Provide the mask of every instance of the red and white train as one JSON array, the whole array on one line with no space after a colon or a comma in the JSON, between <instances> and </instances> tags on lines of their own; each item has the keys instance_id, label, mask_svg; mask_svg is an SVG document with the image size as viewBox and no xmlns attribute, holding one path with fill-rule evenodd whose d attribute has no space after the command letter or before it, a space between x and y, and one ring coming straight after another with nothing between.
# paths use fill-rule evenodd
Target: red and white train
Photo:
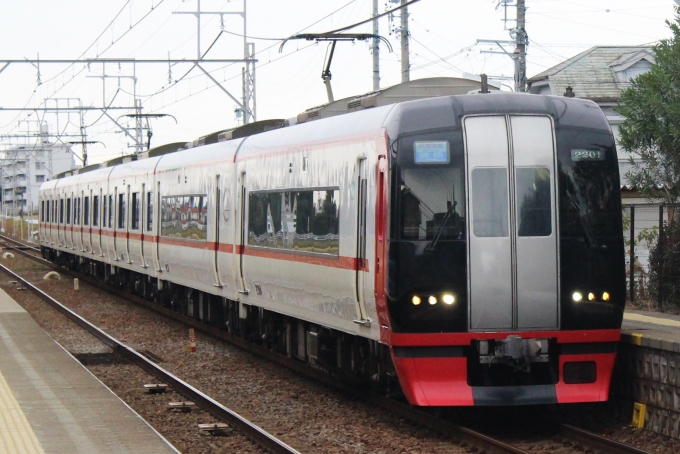
<instances>
[{"instance_id":1,"label":"red and white train","mask_svg":"<svg viewBox=\"0 0 680 454\"><path fill-rule=\"evenodd\" d=\"M45 258L90 274L161 304L328 370L402 392L411 404L426 406L503 405L599 401L607 400L625 300L625 278L618 168L614 140L604 115L594 103L580 99L497 93L431 98L374 108L86 172L46 182L40 189L40 241Z\"/></svg>"}]
</instances>

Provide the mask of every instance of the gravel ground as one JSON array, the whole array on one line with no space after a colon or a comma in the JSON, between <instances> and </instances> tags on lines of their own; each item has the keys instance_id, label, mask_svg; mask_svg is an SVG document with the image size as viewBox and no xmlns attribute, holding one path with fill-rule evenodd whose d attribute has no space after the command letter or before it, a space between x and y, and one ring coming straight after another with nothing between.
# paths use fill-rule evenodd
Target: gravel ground
<instances>
[{"instance_id":1,"label":"gravel ground","mask_svg":"<svg viewBox=\"0 0 680 454\"><path fill-rule=\"evenodd\" d=\"M161 366L302 452L337 453L348 452L373 453L463 453L475 448L462 447L428 430L415 426L400 418L337 392L222 342L196 332L197 353L186 352L184 348L189 341L188 329L175 322L161 319L158 315L126 303L119 298L82 282L78 291L74 291L72 279L62 276L62 280L43 281L43 277L48 270L41 265L19 256L2 262L91 322L136 350L147 350L163 359ZM151 397L143 393L142 384L156 381L134 366L124 365L99 364L88 366L99 378L184 453L225 452L254 452L252 445L235 447L228 445L237 437L207 437L197 433L197 422L212 422L208 414L197 413L181 414L166 411L167 402L175 399L168 396ZM107 352L107 348L28 291L17 291L17 285L10 285L8 277L0 278L0 286L32 315L40 325L68 350L76 355Z\"/></svg>"},{"instance_id":2,"label":"gravel ground","mask_svg":"<svg viewBox=\"0 0 680 454\"><path fill-rule=\"evenodd\" d=\"M417 427L402 419L337 392L222 342L197 333L197 353L186 352L184 347L189 341L187 328L175 322L161 319L158 315L132 305L102 290L81 282L79 291L74 291L72 279L44 281L46 267L19 256L2 262L87 319L136 350L148 350L164 360L160 365L302 452L338 453L345 452L372 453L451 453L476 452L476 448L459 445L428 430ZM561 420L653 453L680 453L680 441L647 431L634 429L614 416L606 405L583 404L561 407L556 410L543 407L526 407L519 411L510 410L476 409L471 413L464 409L448 410L463 425L468 417L496 425L513 421L514 435L504 437L511 443L517 443L530 452L582 452L583 448L562 436L530 431L536 420L546 415L556 415ZM258 448L237 433L231 432L225 437L214 437L198 434L197 423L213 421L205 412L179 413L166 411L168 401L185 400L178 396L164 395L149 396L144 393L141 384L156 381L136 367L120 363L119 359L112 364L106 362L88 365L91 371L184 453L233 452L258 452ZM19 291L0 275L0 286L28 310L41 326L74 355L107 353L108 349L29 292Z\"/></svg>"}]
</instances>

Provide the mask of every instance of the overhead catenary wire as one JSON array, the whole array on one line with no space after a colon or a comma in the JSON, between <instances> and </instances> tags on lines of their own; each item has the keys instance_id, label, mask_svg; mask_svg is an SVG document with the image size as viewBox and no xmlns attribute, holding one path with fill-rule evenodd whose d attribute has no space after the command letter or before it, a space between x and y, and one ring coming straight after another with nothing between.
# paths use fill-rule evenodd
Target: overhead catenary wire
<instances>
[{"instance_id":1,"label":"overhead catenary wire","mask_svg":"<svg viewBox=\"0 0 680 454\"><path fill-rule=\"evenodd\" d=\"M144 15L127 29L107 47L102 52L98 53L98 57L102 55L112 47L144 20L162 4L166 0L159 0L158 4L152 6L151 10ZM103 31L94 41L77 59L82 58L96 43L123 11L125 7L131 2L128 0L115 17ZM67 85L85 70L86 67L83 67L68 81L49 95L47 98L51 98ZM53 80L66 72L70 68L75 65L72 63L60 73L44 82L43 84ZM37 86L23 107L26 108L33 98L37 90ZM2 127L3 128L9 127L22 113L18 113L10 122ZM45 102L41 102L38 106L42 106ZM13 127L10 131L14 131Z\"/></svg>"}]
</instances>

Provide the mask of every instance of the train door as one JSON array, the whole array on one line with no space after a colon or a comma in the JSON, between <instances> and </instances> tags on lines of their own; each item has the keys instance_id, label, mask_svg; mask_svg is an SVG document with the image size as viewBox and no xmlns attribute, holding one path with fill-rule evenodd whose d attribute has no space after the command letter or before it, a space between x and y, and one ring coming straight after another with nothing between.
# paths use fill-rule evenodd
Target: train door
<instances>
[{"instance_id":1,"label":"train door","mask_svg":"<svg viewBox=\"0 0 680 454\"><path fill-rule=\"evenodd\" d=\"M64 206L66 197L59 197L59 219L58 217L59 226L58 232L59 238L59 246L66 247L66 227L64 221L64 210L65 212Z\"/></svg>"},{"instance_id":2,"label":"train door","mask_svg":"<svg viewBox=\"0 0 680 454\"><path fill-rule=\"evenodd\" d=\"M73 193L69 194L67 193L64 203L64 207L65 213L61 216L64 218L59 220L64 226L64 238L63 245L64 247L73 249L73 225L72 221L73 211Z\"/></svg>"},{"instance_id":3,"label":"train door","mask_svg":"<svg viewBox=\"0 0 680 454\"><path fill-rule=\"evenodd\" d=\"M105 211L103 208L104 204L104 200L103 189L99 187L98 194L93 201L94 208L93 209L93 217L96 221L96 225L93 227L97 227L97 231L98 239L97 243L98 245L98 256L103 257L104 255L103 250L103 232L102 228L105 221Z\"/></svg>"},{"instance_id":4,"label":"train door","mask_svg":"<svg viewBox=\"0 0 680 454\"><path fill-rule=\"evenodd\" d=\"M140 233L139 236L140 240L139 247L141 258L140 266L143 268L147 268L145 253L145 242L147 239L144 234L145 226L145 216L147 215L144 201L146 197L146 184L142 182L140 193L137 193L135 201L136 207L133 207L133 211L139 212L137 226ZM135 216L134 212L133 212L133 216Z\"/></svg>"},{"instance_id":5,"label":"train door","mask_svg":"<svg viewBox=\"0 0 680 454\"><path fill-rule=\"evenodd\" d=\"M474 330L552 329L559 327L556 200L553 128L550 118L542 116L483 116L465 118L465 129L469 191L469 243L470 328Z\"/></svg>"},{"instance_id":6,"label":"train door","mask_svg":"<svg viewBox=\"0 0 680 454\"><path fill-rule=\"evenodd\" d=\"M220 280L219 265L219 255L220 233L220 224L221 198L220 175L216 175L215 180L214 224L215 228L214 235L214 248L213 259L214 277L215 281L213 285L221 289L223 286Z\"/></svg>"},{"instance_id":7,"label":"train door","mask_svg":"<svg viewBox=\"0 0 680 454\"><path fill-rule=\"evenodd\" d=\"M81 252L84 250L83 235L84 224L83 219L83 209L84 191L81 191L76 200L77 212L77 218L73 221L74 226L74 230L76 230L76 235L74 235L74 248L76 248Z\"/></svg>"},{"instance_id":8,"label":"train door","mask_svg":"<svg viewBox=\"0 0 680 454\"><path fill-rule=\"evenodd\" d=\"M365 303L364 288L366 256L366 202L367 198L366 157L363 156L358 159L358 177L355 183L357 188L356 193L357 218L356 231L356 236L357 240L356 245L355 285L356 291L356 316L355 323L366 325L370 323L367 316Z\"/></svg>"},{"instance_id":9,"label":"train door","mask_svg":"<svg viewBox=\"0 0 680 454\"><path fill-rule=\"evenodd\" d=\"M91 212L92 194L92 189L87 189L85 193L83 209L84 213L83 214L84 235L83 246L84 251L91 253L93 252L92 237L92 216Z\"/></svg>"},{"instance_id":10,"label":"train door","mask_svg":"<svg viewBox=\"0 0 680 454\"><path fill-rule=\"evenodd\" d=\"M128 210L124 210L123 217L123 222L125 231L124 236L124 247L126 255L126 262L131 265L132 259L130 256L129 239L130 223L132 215L131 214L132 210L130 209ZM123 206L131 207L130 197L131 197L130 185L127 185L127 189L126 193L124 197L125 201L125 205ZM130 211L129 215L126 211Z\"/></svg>"},{"instance_id":11,"label":"train door","mask_svg":"<svg viewBox=\"0 0 680 454\"><path fill-rule=\"evenodd\" d=\"M157 181L155 203L159 214L155 218L159 221L157 221L155 229L156 229L154 253L154 261L155 271L160 273L162 270L160 260L160 237L162 220L161 203L161 183Z\"/></svg>"},{"instance_id":12,"label":"train door","mask_svg":"<svg viewBox=\"0 0 680 454\"><path fill-rule=\"evenodd\" d=\"M237 262L237 272L236 274L238 283L236 287L239 293L244 294L248 293L244 276L243 262L243 258L245 247L247 240L247 215L246 210L247 204L246 177L246 173L244 170L240 175L240 181L238 198L239 202L239 214L240 218L238 223L239 229L237 233L238 239L235 246L235 250Z\"/></svg>"}]
</instances>

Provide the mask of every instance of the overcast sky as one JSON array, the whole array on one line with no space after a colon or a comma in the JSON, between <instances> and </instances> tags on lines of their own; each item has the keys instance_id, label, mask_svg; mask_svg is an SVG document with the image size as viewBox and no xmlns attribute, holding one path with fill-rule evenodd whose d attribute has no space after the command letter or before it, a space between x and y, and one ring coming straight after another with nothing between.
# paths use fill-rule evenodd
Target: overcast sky
<instances>
[{"instance_id":1,"label":"overcast sky","mask_svg":"<svg viewBox=\"0 0 680 454\"><path fill-rule=\"evenodd\" d=\"M24 0L0 2L0 59L76 59L80 58L193 59L197 55L196 16L172 12L191 12L197 9L197 0ZM133 106L133 74L137 79L136 91L146 113L165 113L177 117L178 125L170 117L152 120L153 146L176 141L189 141L211 132L236 126L235 103L196 68L185 76L191 65L144 64L106 64L105 75L123 77L106 79L106 92L102 87L103 65L62 65L41 63L39 69L29 64L12 64L0 73L0 108L72 106ZM370 18L373 0L249 0L247 6L247 32L257 51L257 120L293 117L308 108L327 102L321 75L328 44L290 40L279 54L280 39L301 32L326 32ZM527 0L528 68L529 77L595 45L643 45L671 36L665 20L673 18L674 0ZM514 26L514 21L504 23L505 11L496 0L422 0L409 8L411 79L439 76L462 77L465 73L513 76L513 61L507 56L482 52L494 49L489 45L475 45L476 39L510 39L507 29ZM332 63L332 84L336 99L372 91L372 60L368 42L338 43ZM201 49L203 53L221 35L205 58L238 59L243 58L243 22L239 15L224 16L224 32L220 35L220 15L203 15L201 25ZM89 145L90 164L132 152L131 142L109 118L95 110L83 116L88 139L106 143ZM50 132L78 133L81 119L77 113L63 115L0 110L0 135L35 134L39 120L49 124ZM394 53L381 46L381 88L400 83L399 37L389 29L399 25L398 17L392 25L387 17L380 19L380 33L392 43ZM205 68L236 98L241 98L241 64L204 64ZM201 0L202 12L237 12L243 10L243 0ZM32 144L31 138L2 138L0 150L14 144ZM379 0L380 13L397 5L389 0ZM353 32L372 33L371 24L355 28ZM129 112L111 109L108 114L115 119ZM515 7L509 6L506 17L515 19ZM63 141L80 139L63 137Z\"/></svg>"}]
</instances>

